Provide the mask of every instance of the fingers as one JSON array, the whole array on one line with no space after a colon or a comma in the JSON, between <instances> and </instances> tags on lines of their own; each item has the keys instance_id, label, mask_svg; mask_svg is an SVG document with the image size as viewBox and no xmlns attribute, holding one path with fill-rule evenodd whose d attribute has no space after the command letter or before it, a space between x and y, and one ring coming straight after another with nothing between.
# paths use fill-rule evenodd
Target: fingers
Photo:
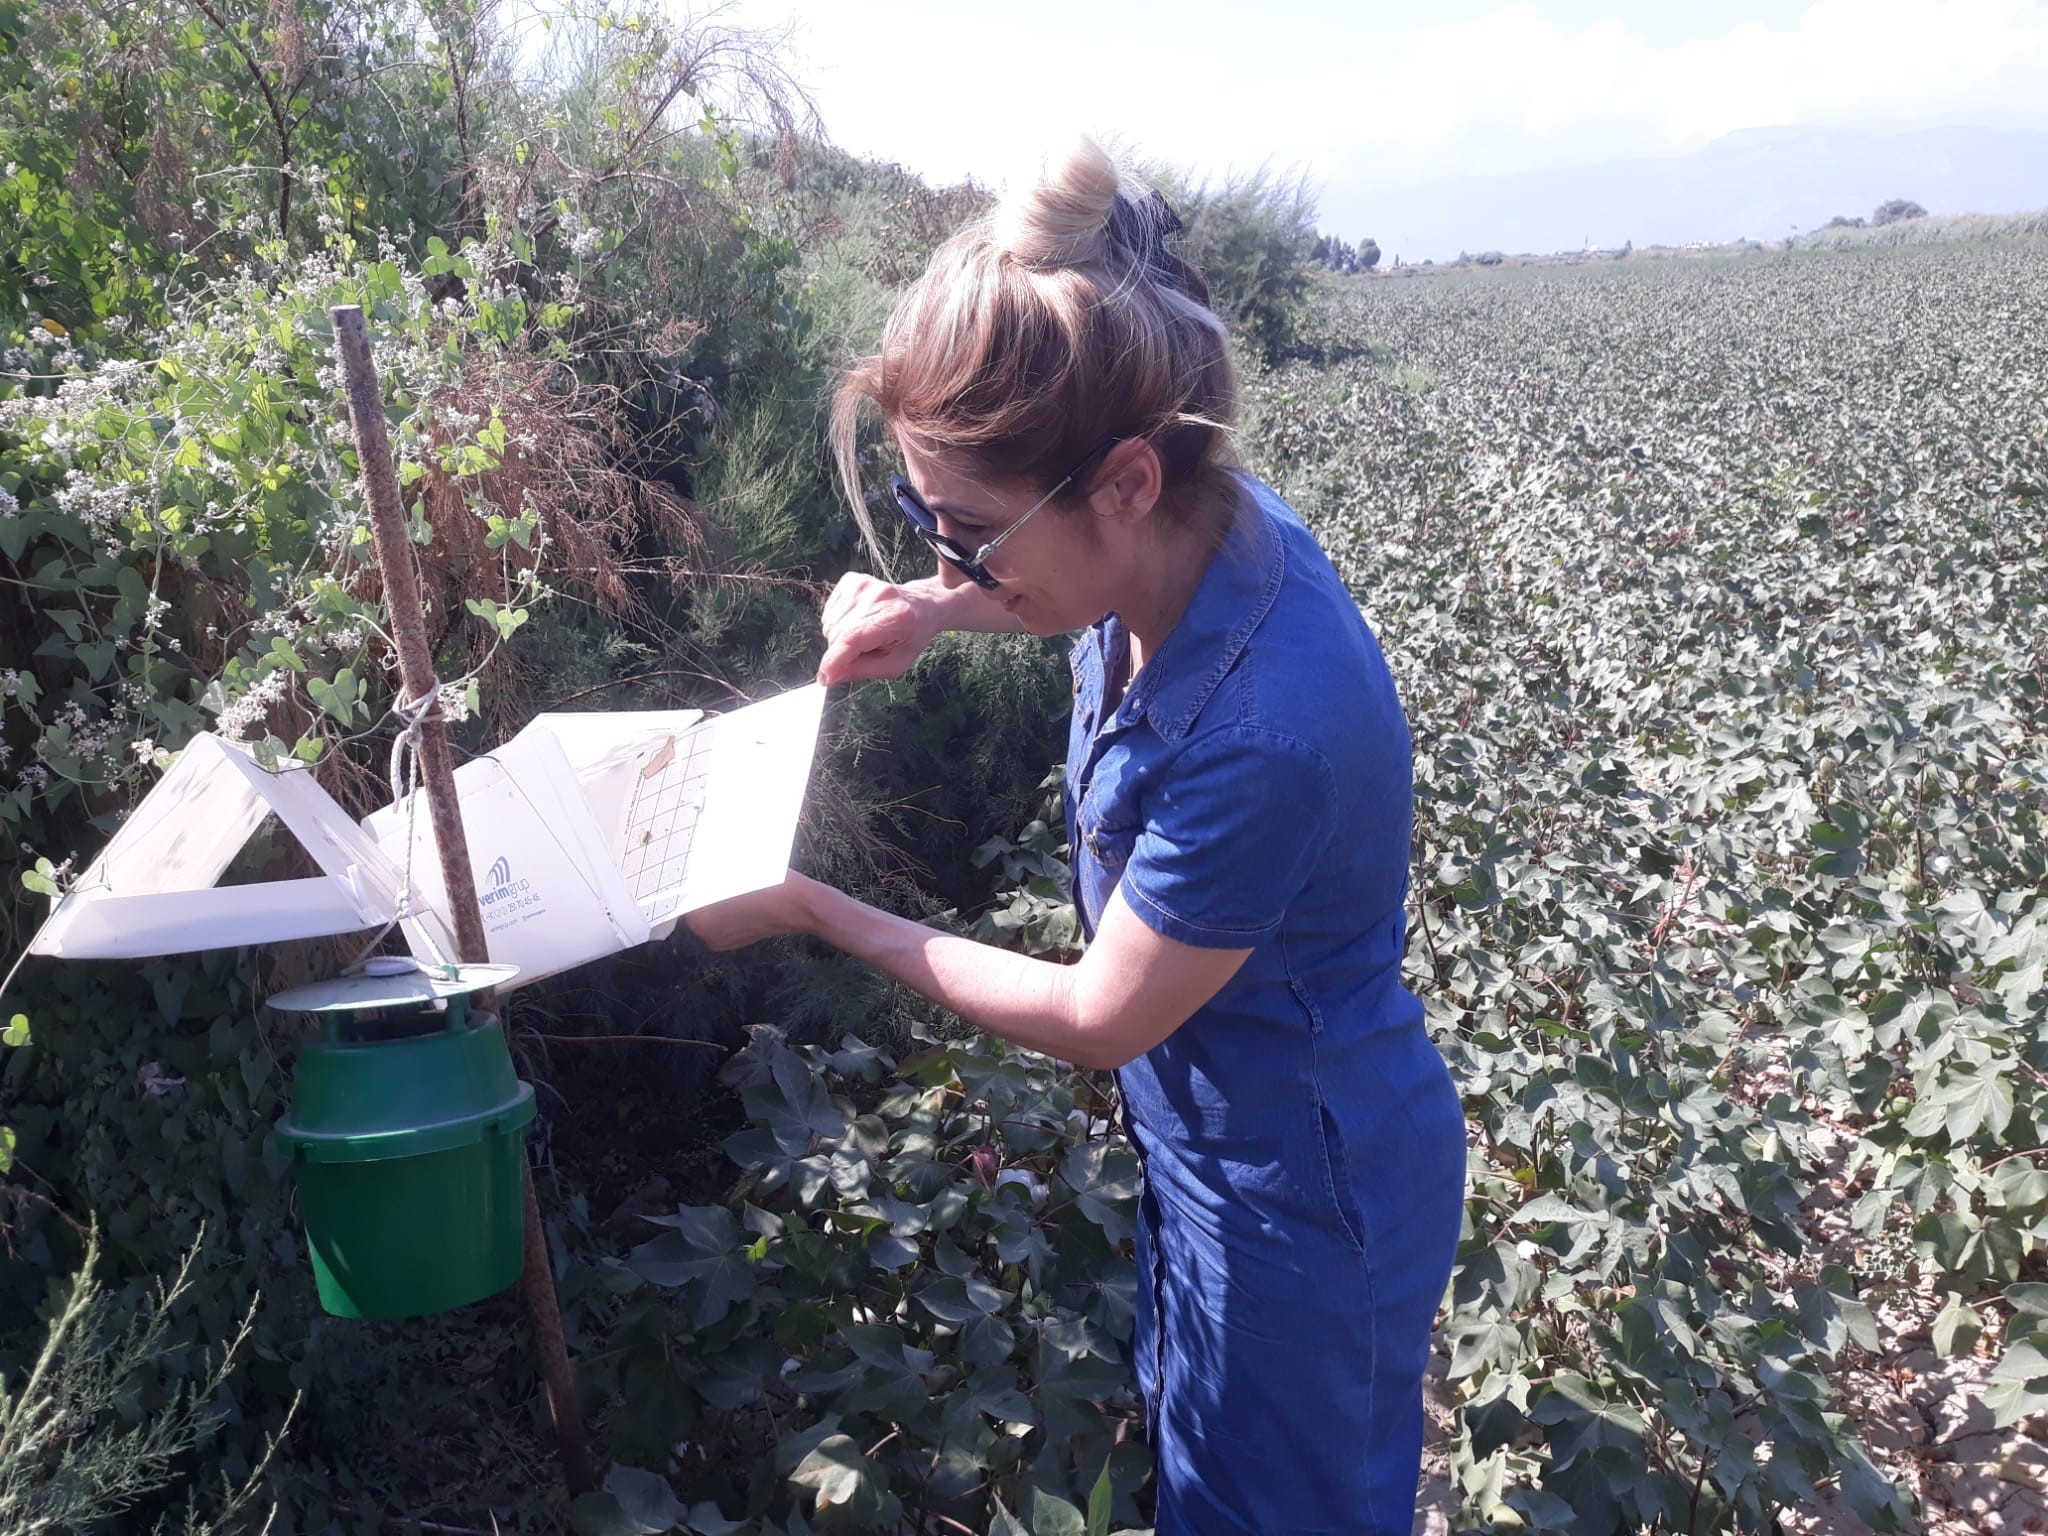
<instances>
[{"instance_id":1,"label":"fingers","mask_svg":"<svg viewBox=\"0 0 2048 1536\"><path fill-rule=\"evenodd\" d=\"M819 682L829 685L840 682L896 678L904 674L931 636L922 632L918 610L901 588L855 573L842 578L827 601L821 623L828 647L817 673Z\"/></svg>"},{"instance_id":2,"label":"fingers","mask_svg":"<svg viewBox=\"0 0 2048 1536\"><path fill-rule=\"evenodd\" d=\"M835 624L868 588L883 585L871 577L858 572L842 575L829 595L822 612L821 623L828 634L834 629Z\"/></svg>"},{"instance_id":3,"label":"fingers","mask_svg":"<svg viewBox=\"0 0 2048 1536\"><path fill-rule=\"evenodd\" d=\"M827 686L843 682L893 679L903 675L915 659L916 651L900 644L863 649L863 637L850 634L832 643L820 663L816 681Z\"/></svg>"}]
</instances>

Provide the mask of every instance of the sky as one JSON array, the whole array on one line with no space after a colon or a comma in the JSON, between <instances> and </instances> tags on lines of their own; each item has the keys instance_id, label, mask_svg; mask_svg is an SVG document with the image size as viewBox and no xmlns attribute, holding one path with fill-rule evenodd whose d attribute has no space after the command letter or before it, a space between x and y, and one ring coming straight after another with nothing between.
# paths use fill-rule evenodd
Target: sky
<instances>
[{"instance_id":1,"label":"sky","mask_svg":"<svg viewBox=\"0 0 2048 1536\"><path fill-rule=\"evenodd\" d=\"M835 143L945 181L970 176L999 190L1082 130L1135 155L1216 177L1262 165L1304 173L1329 207L1369 204L1372 190L1687 153L1737 130L1786 125L1889 130L1954 125L2048 130L2048 0L1718 0L1714 5L1587 0L1508 4L1461 0L1395 6L1361 0L1032 0L1026 4L968 5L956 0L730 0L719 20L788 32L788 49Z\"/></svg>"}]
</instances>

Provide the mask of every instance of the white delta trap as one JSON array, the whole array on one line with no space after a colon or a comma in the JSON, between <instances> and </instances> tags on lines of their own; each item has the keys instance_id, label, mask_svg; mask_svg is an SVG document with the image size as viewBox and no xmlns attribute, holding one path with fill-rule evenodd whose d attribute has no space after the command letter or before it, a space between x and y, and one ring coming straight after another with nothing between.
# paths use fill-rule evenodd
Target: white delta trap
<instances>
[{"instance_id":1,"label":"white delta trap","mask_svg":"<svg viewBox=\"0 0 2048 1536\"><path fill-rule=\"evenodd\" d=\"M696 710L541 714L504 746L455 770L455 781L492 963L517 965L520 985L662 936L688 911L780 883L787 868L814 755L825 690L813 684L715 717ZM209 733L196 737L56 907L29 947L30 953L67 958L131 958L347 933L398 924L412 952L424 959L453 958L457 947L423 789L355 823L326 795L303 764L265 770L245 749ZM274 813L324 872L317 877L222 887L215 884L250 837Z\"/></svg>"}]
</instances>

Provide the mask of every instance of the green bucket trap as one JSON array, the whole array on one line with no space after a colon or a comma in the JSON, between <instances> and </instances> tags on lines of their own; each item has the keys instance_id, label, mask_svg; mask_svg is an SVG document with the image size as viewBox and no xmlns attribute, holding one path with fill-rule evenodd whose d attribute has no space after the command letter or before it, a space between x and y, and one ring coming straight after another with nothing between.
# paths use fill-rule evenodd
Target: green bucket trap
<instances>
[{"instance_id":1,"label":"green bucket trap","mask_svg":"<svg viewBox=\"0 0 2048 1536\"><path fill-rule=\"evenodd\" d=\"M505 965L426 966L402 957L377 957L358 974L291 990L268 999L271 1008L320 1016L325 1038L302 1047L294 1075L292 1108L277 1130L292 1154L307 1242L322 1305L331 1315L395 1320L446 1311L512 1286L523 1267L524 1140L536 1110L532 1087L518 1079L498 1018L470 1011L469 994L506 984L517 970Z\"/></svg>"}]
</instances>

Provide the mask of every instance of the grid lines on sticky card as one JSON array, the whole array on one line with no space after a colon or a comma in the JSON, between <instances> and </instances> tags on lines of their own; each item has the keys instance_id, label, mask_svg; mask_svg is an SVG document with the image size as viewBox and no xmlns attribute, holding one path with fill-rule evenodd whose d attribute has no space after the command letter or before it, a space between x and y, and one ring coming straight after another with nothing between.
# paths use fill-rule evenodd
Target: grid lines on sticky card
<instances>
[{"instance_id":1,"label":"grid lines on sticky card","mask_svg":"<svg viewBox=\"0 0 2048 1536\"><path fill-rule=\"evenodd\" d=\"M644 901L681 885L705 797L710 749L707 731L693 730L670 739L641 770L627 814L621 853L621 870L636 899Z\"/></svg>"}]
</instances>

